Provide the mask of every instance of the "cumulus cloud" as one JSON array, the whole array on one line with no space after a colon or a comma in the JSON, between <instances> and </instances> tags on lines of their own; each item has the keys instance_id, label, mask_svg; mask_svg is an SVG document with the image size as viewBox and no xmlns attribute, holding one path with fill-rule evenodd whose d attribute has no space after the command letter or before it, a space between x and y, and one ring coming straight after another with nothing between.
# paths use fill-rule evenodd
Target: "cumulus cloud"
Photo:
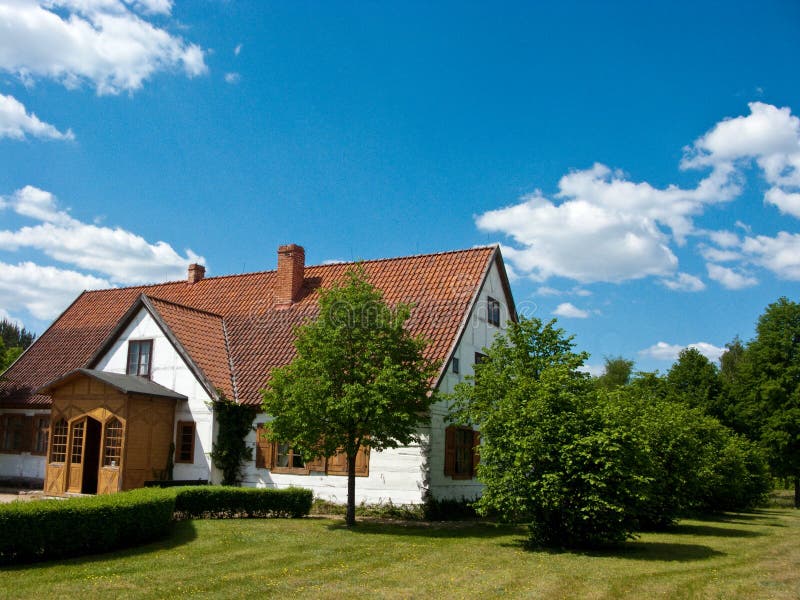
<instances>
[{"instance_id":1,"label":"cumulus cloud","mask_svg":"<svg viewBox=\"0 0 800 600\"><path fill-rule=\"evenodd\" d=\"M583 319L588 318L590 313L587 311L580 309L571 303L567 302L558 305L552 314L567 318L574 318Z\"/></svg>"},{"instance_id":2,"label":"cumulus cloud","mask_svg":"<svg viewBox=\"0 0 800 600\"><path fill-rule=\"evenodd\" d=\"M747 288L758 284L758 279L746 273L739 272L731 268L725 267L708 262L707 267L709 278L719 283L727 289L736 290Z\"/></svg>"},{"instance_id":3,"label":"cumulus cloud","mask_svg":"<svg viewBox=\"0 0 800 600\"><path fill-rule=\"evenodd\" d=\"M0 230L0 249L13 252L25 248L34 249L61 263L101 274L114 284L135 284L184 278L187 265L194 262L205 263L204 259L188 249L183 257L164 241L149 243L140 236L120 228L104 227L79 221L58 207L57 199L50 193L31 186L27 186L6 198L4 204L18 214L38 221L36 225L22 227L16 231Z\"/></svg>"},{"instance_id":4,"label":"cumulus cloud","mask_svg":"<svg viewBox=\"0 0 800 600\"><path fill-rule=\"evenodd\" d=\"M224 79L226 83L231 84L236 84L240 82L241 78L240 74L235 72L229 72L224 75Z\"/></svg>"},{"instance_id":5,"label":"cumulus cloud","mask_svg":"<svg viewBox=\"0 0 800 600\"><path fill-rule=\"evenodd\" d=\"M678 273L674 278L662 280L662 284L669 289L677 291L697 292L705 289L706 287L704 282L697 277L686 273Z\"/></svg>"},{"instance_id":6,"label":"cumulus cloud","mask_svg":"<svg viewBox=\"0 0 800 600\"><path fill-rule=\"evenodd\" d=\"M27 111L24 105L12 96L0 94L0 139L7 138L22 140L29 136L39 138L61 140L74 140L74 133L70 130L62 132L52 125L42 121L34 114Z\"/></svg>"},{"instance_id":7,"label":"cumulus cloud","mask_svg":"<svg viewBox=\"0 0 800 600\"><path fill-rule=\"evenodd\" d=\"M694 221L712 205L733 200L742 193L745 169L755 163L770 186L764 200L789 215L800 216L800 120L787 109L753 101L749 115L721 121L685 149L680 169L707 169L706 175L691 189L672 184L659 188L645 181L636 182L602 164L569 173L560 179L557 193L549 198L539 191L521 198L518 202L475 216L477 228L509 237L514 242L502 250L519 275L542 283L557 275L583 283L604 282L616 283L655 276L669 289L680 291L701 291L705 285L698 277L680 273L674 249L698 237L706 237L711 243L702 243L699 248L716 280L726 281L729 287L752 285L754 278L716 263L740 261L747 265L766 268L787 279L796 279L800 266L785 249L794 248L795 240L784 232L773 238L754 236L742 223L746 238L730 231L710 232L696 229Z\"/></svg>"},{"instance_id":8,"label":"cumulus cloud","mask_svg":"<svg viewBox=\"0 0 800 600\"><path fill-rule=\"evenodd\" d=\"M699 342L683 346L676 344L670 344L666 342L660 341L649 348L639 351L639 355L665 361L673 361L677 359L681 351L687 348L694 348L711 361L716 362L727 349L724 347L718 347L706 342Z\"/></svg>"},{"instance_id":9,"label":"cumulus cloud","mask_svg":"<svg viewBox=\"0 0 800 600\"><path fill-rule=\"evenodd\" d=\"M31 262L23 262L15 265L0 262L0 303L8 312L15 313L25 310L35 318L47 321L54 319L81 291L88 289L102 289L110 286L107 280L71 270L39 265Z\"/></svg>"},{"instance_id":10,"label":"cumulus cloud","mask_svg":"<svg viewBox=\"0 0 800 600\"><path fill-rule=\"evenodd\" d=\"M19 0L0 4L0 69L17 76L28 85L38 78L53 79L72 89L88 83L99 95L139 90L146 80L158 71L181 70L191 77L207 72L203 50L196 44L190 43L147 20L152 14L169 15L173 3L167 0L54 0L47 1Z\"/></svg>"}]
</instances>

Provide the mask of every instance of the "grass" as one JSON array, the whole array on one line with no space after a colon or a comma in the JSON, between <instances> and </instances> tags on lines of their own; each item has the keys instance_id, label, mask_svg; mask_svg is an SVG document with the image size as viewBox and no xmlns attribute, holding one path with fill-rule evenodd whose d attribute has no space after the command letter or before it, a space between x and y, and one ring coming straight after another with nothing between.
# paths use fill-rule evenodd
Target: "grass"
<instances>
[{"instance_id":1,"label":"grass","mask_svg":"<svg viewBox=\"0 0 800 600\"><path fill-rule=\"evenodd\" d=\"M162 542L105 555L0 569L0 598L180 598L184 597L219 598L258 596L328 598L450 598L513 597L560 598L800 598L800 511L774 507L749 514L732 514L709 520L686 520L669 533L647 534L616 551L584 553L533 551L523 549L524 529L485 523L362 522L350 531L337 519L188 521L177 523L173 535Z\"/></svg>"}]
</instances>

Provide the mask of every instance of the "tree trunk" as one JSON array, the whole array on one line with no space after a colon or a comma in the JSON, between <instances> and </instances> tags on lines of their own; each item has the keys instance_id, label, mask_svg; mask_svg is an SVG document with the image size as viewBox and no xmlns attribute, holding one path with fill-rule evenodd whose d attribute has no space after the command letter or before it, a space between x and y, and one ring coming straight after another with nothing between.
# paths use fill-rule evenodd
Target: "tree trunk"
<instances>
[{"instance_id":1,"label":"tree trunk","mask_svg":"<svg viewBox=\"0 0 800 600\"><path fill-rule=\"evenodd\" d=\"M800 475L796 475L794 478L794 489L795 493L794 498L794 508L800 508Z\"/></svg>"},{"instance_id":2,"label":"tree trunk","mask_svg":"<svg viewBox=\"0 0 800 600\"><path fill-rule=\"evenodd\" d=\"M355 478L356 454L350 455L348 454L347 458L348 474L347 472L348 482L347 500L346 523L347 527L355 525Z\"/></svg>"}]
</instances>

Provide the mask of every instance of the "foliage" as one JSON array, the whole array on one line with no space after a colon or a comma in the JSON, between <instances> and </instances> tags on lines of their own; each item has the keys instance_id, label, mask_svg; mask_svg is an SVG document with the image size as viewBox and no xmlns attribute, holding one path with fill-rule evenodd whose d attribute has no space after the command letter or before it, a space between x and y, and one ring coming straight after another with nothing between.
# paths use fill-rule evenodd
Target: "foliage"
<instances>
[{"instance_id":1,"label":"foliage","mask_svg":"<svg viewBox=\"0 0 800 600\"><path fill-rule=\"evenodd\" d=\"M428 496L424 504L424 516L426 520L433 521L447 521L470 520L474 519L478 517L474 504L476 500L469 500L465 498L457 499L453 499L443 498L439 499L432 496Z\"/></svg>"},{"instance_id":2,"label":"foliage","mask_svg":"<svg viewBox=\"0 0 800 600\"><path fill-rule=\"evenodd\" d=\"M671 399L683 402L692 407L698 407L708 414L715 416L721 414L720 400L721 384L717 368L713 363L695 348L686 348L681 351L677 360L666 375L667 394Z\"/></svg>"},{"instance_id":3,"label":"foliage","mask_svg":"<svg viewBox=\"0 0 800 600\"><path fill-rule=\"evenodd\" d=\"M344 283L320 292L318 318L298 328L296 343L297 355L291 364L273 370L267 389L263 391L263 409L274 418L270 425L270 439L288 442L307 459L344 452L348 460L348 525L355 522L355 460L360 445L380 450L409 444L414 439L418 421L431 404L430 382L435 373L435 366L423 356L425 341L408 333L404 326L410 315L410 307L401 303L391 309L384 301L381 292L369 283L361 265L347 271Z\"/></svg>"},{"instance_id":4,"label":"foliage","mask_svg":"<svg viewBox=\"0 0 800 600\"><path fill-rule=\"evenodd\" d=\"M60 558L107 551L117 548L136 545L162 537L169 533L175 505L175 493L164 490L143 489L110 495L46 501L16 502L0 506L0 562L11 563Z\"/></svg>"},{"instance_id":5,"label":"foliage","mask_svg":"<svg viewBox=\"0 0 800 600\"><path fill-rule=\"evenodd\" d=\"M632 536L637 526L636 518L648 481L642 474L645 457L634 434L606 417L593 400L594 387L587 375L579 371L586 357L585 353L573 353L573 342L552 321L546 324L537 319L523 319L518 323L510 323L505 336L497 338L488 350L488 360L475 367L474 386L467 382L456 386L453 419L476 424L481 429L482 443L478 476L487 488L475 505L480 514L495 511L503 521L530 522L530 541L535 544L572 547L593 546L619 543Z\"/></svg>"},{"instance_id":6,"label":"foliage","mask_svg":"<svg viewBox=\"0 0 800 600\"><path fill-rule=\"evenodd\" d=\"M7 319L2 319L0 322L0 374L9 366L10 366L35 339L35 335L27 331L24 327L20 328L17 324Z\"/></svg>"},{"instance_id":7,"label":"foliage","mask_svg":"<svg viewBox=\"0 0 800 600\"><path fill-rule=\"evenodd\" d=\"M196 486L192 487L177 488L175 510L178 518L219 518L286 517L297 518L308 515L312 506L313 494L311 490L298 488L277 489L263 488L237 488L226 486Z\"/></svg>"},{"instance_id":8,"label":"foliage","mask_svg":"<svg viewBox=\"0 0 800 600\"><path fill-rule=\"evenodd\" d=\"M634 361L619 357L605 357L605 364L604 373L596 378L596 384L603 389L611 390L628 384L632 376L633 371Z\"/></svg>"},{"instance_id":9,"label":"foliage","mask_svg":"<svg viewBox=\"0 0 800 600\"><path fill-rule=\"evenodd\" d=\"M800 508L800 305L784 297L769 305L758 321L755 338L749 342L737 364L735 377L727 387L729 421L749 437L760 442L767 449L773 474L793 478L795 485L795 504Z\"/></svg>"},{"instance_id":10,"label":"foliage","mask_svg":"<svg viewBox=\"0 0 800 600\"><path fill-rule=\"evenodd\" d=\"M218 434L212 448L211 457L215 467L221 470L223 474L223 485L238 485L241 481L241 469L244 462L252 459L252 449L248 448L244 438L252 431L252 425L255 414L253 407L239 404L229 400L220 393L219 398L213 404L213 410L218 426Z\"/></svg>"}]
</instances>

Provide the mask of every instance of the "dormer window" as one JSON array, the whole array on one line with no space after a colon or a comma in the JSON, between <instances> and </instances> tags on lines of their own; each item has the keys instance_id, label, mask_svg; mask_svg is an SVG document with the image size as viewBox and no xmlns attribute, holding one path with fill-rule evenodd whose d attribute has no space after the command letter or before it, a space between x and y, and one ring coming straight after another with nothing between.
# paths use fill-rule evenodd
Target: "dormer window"
<instances>
[{"instance_id":1,"label":"dormer window","mask_svg":"<svg viewBox=\"0 0 800 600\"><path fill-rule=\"evenodd\" d=\"M500 305L499 301L491 297L487 297L487 320L489 324L499 327L500 325Z\"/></svg>"},{"instance_id":2,"label":"dormer window","mask_svg":"<svg viewBox=\"0 0 800 600\"><path fill-rule=\"evenodd\" d=\"M127 374L141 376L149 379L151 375L152 347L153 343L152 340L139 340L135 341L129 341L128 349Z\"/></svg>"}]
</instances>

